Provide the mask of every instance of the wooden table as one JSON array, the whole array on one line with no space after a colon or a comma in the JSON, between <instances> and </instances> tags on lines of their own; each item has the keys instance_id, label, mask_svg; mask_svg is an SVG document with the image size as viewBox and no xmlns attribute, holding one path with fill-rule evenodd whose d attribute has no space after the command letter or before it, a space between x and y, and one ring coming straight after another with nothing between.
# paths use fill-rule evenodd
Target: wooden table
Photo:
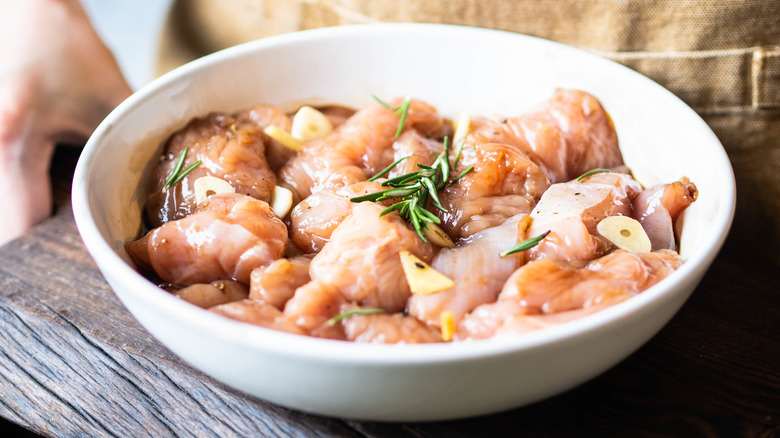
<instances>
[{"instance_id":1,"label":"wooden table","mask_svg":"<svg viewBox=\"0 0 780 438\"><path fill-rule=\"evenodd\" d=\"M683 309L656 337L629 358L597 378L566 393L536 404L496 415L458 421L415 424L390 424L321 417L286 409L232 390L186 365L155 340L131 317L111 291L86 251L75 228L69 202L70 177L77 156L74 150L61 150L56 154L53 176L56 203L54 216L0 250L0 416L44 436L337 436L342 437L595 436L734 436L767 437L780 435L780 296L777 267L750 260L745 254L721 254Z\"/></svg>"}]
</instances>

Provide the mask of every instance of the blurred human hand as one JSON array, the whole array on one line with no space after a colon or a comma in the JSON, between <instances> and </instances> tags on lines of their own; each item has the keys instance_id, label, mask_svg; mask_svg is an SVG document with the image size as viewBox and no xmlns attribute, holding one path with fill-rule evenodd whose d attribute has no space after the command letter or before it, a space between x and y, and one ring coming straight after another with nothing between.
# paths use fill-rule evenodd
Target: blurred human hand
<instances>
[{"instance_id":1,"label":"blurred human hand","mask_svg":"<svg viewBox=\"0 0 780 438\"><path fill-rule=\"evenodd\" d=\"M0 195L4 211L0 216L0 245L16 237L51 214L52 203L49 170L54 149L56 144L83 144L102 119L131 92L112 54L96 33L78 0L0 0L0 127Z\"/></svg>"}]
</instances>

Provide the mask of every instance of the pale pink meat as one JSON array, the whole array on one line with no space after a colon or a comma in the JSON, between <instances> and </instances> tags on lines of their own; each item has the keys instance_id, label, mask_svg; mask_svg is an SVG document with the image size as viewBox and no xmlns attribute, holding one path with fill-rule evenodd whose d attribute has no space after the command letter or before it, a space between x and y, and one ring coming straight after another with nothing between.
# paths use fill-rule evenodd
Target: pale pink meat
<instances>
[{"instance_id":1,"label":"pale pink meat","mask_svg":"<svg viewBox=\"0 0 780 438\"><path fill-rule=\"evenodd\" d=\"M309 269L312 281L296 290L295 294L285 307L285 314L309 330L338 314L339 306L345 303L354 303L362 307L381 308L391 313L402 311L411 292L403 271L399 254L401 250L409 251L424 260L430 260L433 253L432 246L423 242L415 232L395 213L379 216L384 207L370 202L363 202L354 206L352 213L333 233L331 239L313 259ZM324 301L328 304L324 310L316 303Z\"/></svg>"},{"instance_id":2,"label":"pale pink meat","mask_svg":"<svg viewBox=\"0 0 780 438\"><path fill-rule=\"evenodd\" d=\"M674 223L678 216L697 198L698 192L696 186L685 177L673 183L654 186L643 191L638 195L633 204L634 208L633 217L639 221L650 239L653 250L660 249L669 249L676 250L677 246L674 231Z\"/></svg>"},{"instance_id":3,"label":"pale pink meat","mask_svg":"<svg viewBox=\"0 0 780 438\"><path fill-rule=\"evenodd\" d=\"M292 298L287 301L283 310L284 316L308 333L328 326L327 321L341 313L351 305L338 288L324 282L313 280L297 288Z\"/></svg>"},{"instance_id":4,"label":"pale pink meat","mask_svg":"<svg viewBox=\"0 0 780 438\"><path fill-rule=\"evenodd\" d=\"M547 258L580 266L606 253L614 247L610 242L600 236L596 228L599 221L607 217L617 215L632 216L632 200L641 190L641 185L626 174L612 172L594 174L578 181L554 184L546 191L539 202L531 213L533 221L528 232L530 238L550 231L546 238L528 252L531 259Z\"/></svg>"},{"instance_id":5,"label":"pale pink meat","mask_svg":"<svg viewBox=\"0 0 780 438\"><path fill-rule=\"evenodd\" d=\"M517 268L522 260L516 256L500 257L500 253L517 242L518 236L518 223L523 215L518 215L506 221L501 225L483 230L468 238L457 247L441 249L431 263L432 267L455 282L455 288L430 295L415 294L409 299L407 307L408 313L429 325L436 327L440 326L441 314L445 311L451 311L456 321L481 304L495 301L504 283Z\"/></svg>"},{"instance_id":6,"label":"pale pink meat","mask_svg":"<svg viewBox=\"0 0 780 438\"><path fill-rule=\"evenodd\" d=\"M257 268L252 271L250 278L249 298L268 303L281 310L289 299L293 296L296 289L310 281L309 268L311 257L307 255L288 258L277 259L267 266Z\"/></svg>"},{"instance_id":7,"label":"pale pink meat","mask_svg":"<svg viewBox=\"0 0 780 438\"><path fill-rule=\"evenodd\" d=\"M227 181L234 187L237 193L248 195L269 202L276 182L276 177L266 161L264 135L259 127L253 123L241 121L230 115L219 113L212 113L204 117L193 119L183 128L172 135L166 143L161 159L153 169L152 185L147 206L147 218L152 228L159 226L169 221L186 217L195 211L196 207L194 188L194 181L201 176L214 176ZM172 187L164 188L166 180L170 177L183 150L189 148L182 170L200 160L200 165L186 175L182 181Z\"/></svg>"},{"instance_id":8,"label":"pale pink meat","mask_svg":"<svg viewBox=\"0 0 780 438\"><path fill-rule=\"evenodd\" d=\"M556 91L553 97L530 112L518 117L495 119L479 119L475 121L476 128L467 140L467 144L490 142L510 144L528 153L547 174L551 182L556 183L571 180L591 169L600 168L612 168L623 164L615 129L610 117L598 100L588 93L578 90L561 89Z\"/></svg>"},{"instance_id":9,"label":"pale pink meat","mask_svg":"<svg viewBox=\"0 0 780 438\"><path fill-rule=\"evenodd\" d=\"M190 303L202 308L207 308L247 298L249 293L246 287L240 283L232 280L218 280L207 284L201 283L191 285L182 289L172 291L174 295Z\"/></svg>"},{"instance_id":10,"label":"pale pink meat","mask_svg":"<svg viewBox=\"0 0 780 438\"><path fill-rule=\"evenodd\" d=\"M324 189L313 193L296 205L291 212L291 239L298 249L306 253L318 253L330 239L333 232L351 213L356 203L349 201L354 197L376 192L385 189L377 182L363 181L337 188ZM382 205L389 206L394 200L390 199L382 202Z\"/></svg>"},{"instance_id":11,"label":"pale pink meat","mask_svg":"<svg viewBox=\"0 0 780 438\"><path fill-rule=\"evenodd\" d=\"M307 253L317 253L328 242L333 231L350 214L355 203L350 201L351 198L380 191L389 188L381 186L379 182L363 181L352 184L316 191L304 199L293 208L291 215L291 239L298 249ZM393 177L419 170L417 164L431 165L435 159L432 154L440 154L443 148L443 144L435 140L426 138L414 130L407 130L392 145L393 156L390 158L393 162L404 157L409 157L391 169L385 177ZM388 206L399 200L395 198L379 202L384 206Z\"/></svg>"},{"instance_id":12,"label":"pale pink meat","mask_svg":"<svg viewBox=\"0 0 780 438\"><path fill-rule=\"evenodd\" d=\"M374 103L356 113L329 135L304 144L303 150L287 163L279 172L279 176L284 186L290 188L298 199L303 199L313 192L328 188L340 187L364 180L385 168L393 161L393 151L392 147L400 119L394 112L377 103ZM415 130L426 136L440 139L445 131L444 122L432 106L412 99L404 127L404 131ZM395 99L390 105L400 104L401 100Z\"/></svg>"},{"instance_id":13,"label":"pale pink meat","mask_svg":"<svg viewBox=\"0 0 780 438\"><path fill-rule=\"evenodd\" d=\"M391 344L404 343L408 344L441 342L441 331L425 324L413 317L398 314L376 314L351 316L342 320L346 340L367 343L380 343Z\"/></svg>"},{"instance_id":14,"label":"pale pink meat","mask_svg":"<svg viewBox=\"0 0 780 438\"><path fill-rule=\"evenodd\" d=\"M208 309L217 314L239 321L250 324L295 334L302 335L306 334L290 320L286 318L280 310L270 304L251 299L244 299L242 300L233 302L212 307Z\"/></svg>"},{"instance_id":15,"label":"pale pink meat","mask_svg":"<svg viewBox=\"0 0 780 438\"><path fill-rule=\"evenodd\" d=\"M393 167L385 177L392 178L420 170L417 164L428 165L432 165L436 156L440 155L444 149L443 143L434 138L429 138L415 130L408 130L399 136L392 146L393 155L390 162L392 162L408 156L405 160Z\"/></svg>"},{"instance_id":16,"label":"pale pink meat","mask_svg":"<svg viewBox=\"0 0 780 438\"><path fill-rule=\"evenodd\" d=\"M269 126L273 125L289 133L292 127L292 121L290 117L279 108L273 105L265 104L258 104L235 113L237 118L240 122L248 122L256 125L262 130ZM263 138L266 146L266 158L271 169L275 172L279 170L295 153L295 151L285 146L278 141L262 133Z\"/></svg>"},{"instance_id":17,"label":"pale pink meat","mask_svg":"<svg viewBox=\"0 0 780 438\"><path fill-rule=\"evenodd\" d=\"M442 228L455 238L464 238L484 229L499 225L509 218L520 213L529 213L550 184L545 174L535 162L524 152L516 147L507 144L489 143L479 143L464 156L455 172L456 176L473 164L474 169L454 184L446 188L439 195L442 205L447 211L433 210L442 221Z\"/></svg>"},{"instance_id":18,"label":"pale pink meat","mask_svg":"<svg viewBox=\"0 0 780 438\"><path fill-rule=\"evenodd\" d=\"M245 195L233 194L214 195L198 206L196 212L185 218L169 222L153 230L138 243L127 245L128 252L141 264L148 263L163 281L182 286L224 279L232 279L246 285L250 283L250 273L256 268L267 265L284 254L287 241L287 229L283 222L275 215L266 202Z\"/></svg>"},{"instance_id":19,"label":"pale pink meat","mask_svg":"<svg viewBox=\"0 0 780 438\"><path fill-rule=\"evenodd\" d=\"M497 302L481 306L464 319L458 328L458 337L462 339L473 339L489 337L500 332L521 332L580 317L630 298L659 282L683 263L676 251L663 250L640 254L618 250L591 262L582 268L573 268L545 259L530 262L513 273L504 286Z\"/></svg>"}]
</instances>

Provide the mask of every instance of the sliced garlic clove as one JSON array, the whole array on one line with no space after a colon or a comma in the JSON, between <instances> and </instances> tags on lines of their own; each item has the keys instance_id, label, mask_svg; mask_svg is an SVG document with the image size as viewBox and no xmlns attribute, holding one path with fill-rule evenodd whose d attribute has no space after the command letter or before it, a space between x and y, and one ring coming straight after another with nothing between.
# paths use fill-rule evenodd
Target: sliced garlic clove
<instances>
[{"instance_id":1,"label":"sliced garlic clove","mask_svg":"<svg viewBox=\"0 0 780 438\"><path fill-rule=\"evenodd\" d=\"M328 118L321 112L309 106L303 106L297 111L292 120L291 135L295 138L305 141L322 137L332 132L333 128L332 124Z\"/></svg>"},{"instance_id":2,"label":"sliced garlic clove","mask_svg":"<svg viewBox=\"0 0 780 438\"><path fill-rule=\"evenodd\" d=\"M440 316L441 332L442 341L449 342L453 339L455 331L454 314L450 311L443 311Z\"/></svg>"},{"instance_id":3,"label":"sliced garlic clove","mask_svg":"<svg viewBox=\"0 0 780 438\"><path fill-rule=\"evenodd\" d=\"M272 138L278 141L283 145L288 148L297 152L300 152L302 148L304 142L301 140L292 136L291 134L280 128L274 125L270 125L263 130L263 132Z\"/></svg>"},{"instance_id":4,"label":"sliced garlic clove","mask_svg":"<svg viewBox=\"0 0 780 438\"><path fill-rule=\"evenodd\" d=\"M462 112L459 116L457 121L455 125L455 132L453 136L453 145L458 149L470 131L471 123L471 118L469 112Z\"/></svg>"},{"instance_id":5,"label":"sliced garlic clove","mask_svg":"<svg viewBox=\"0 0 780 438\"><path fill-rule=\"evenodd\" d=\"M611 216L600 221L597 225L597 231L604 237L614 244L619 248L635 253L647 253L651 251L651 243L649 238L642 226L637 220L626 216Z\"/></svg>"},{"instance_id":6,"label":"sliced garlic clove","mask_svg":"<svg viewBox=\"0 0 780 438\"><path fill-rule=\"evenodd\" d=\"M423 233L426 238L432 243L440 247L454 247L455 245L451 239L439 226L434 223L428 223L427 227L423 227Z\"/></svg>"},{"instance_id":7,"label":"sliced garlic clove","mask_svg":"<svg viewBox=\"0 0 780 438\"><path fill-rule=\"evenodd\" d=\"M288 189L277 185L274 187L274 191L272 196L271 207L278 217L284 218L290 210L292 206L293 197L293 193Z\"/></svg>"},{"instance_id":8,"label":"sliced garlic clove","mask_svg":"<svg viewBox=\"0 0 780 438\"><path fill-rule=\"evenodd\" d=\"M412 293L427 295L443 291L451 288L455 285L454 281L432 268L427 264L411 253L404 250L399 253L404 272Z\"/></svg>"},{"instance_id":9,"label":"sliced garlic clove","mask_svg":"<svg viewBox=\"0 0 780 438\"><path fill-rule=\"evenodd\" d=\"M211 196L224 193L235 193L235 189L231 184L224 180L213 176L204 176L196 179L193 184L194 188L196 203L199 204L203 202Z\"/></svg>"}]
</instances>

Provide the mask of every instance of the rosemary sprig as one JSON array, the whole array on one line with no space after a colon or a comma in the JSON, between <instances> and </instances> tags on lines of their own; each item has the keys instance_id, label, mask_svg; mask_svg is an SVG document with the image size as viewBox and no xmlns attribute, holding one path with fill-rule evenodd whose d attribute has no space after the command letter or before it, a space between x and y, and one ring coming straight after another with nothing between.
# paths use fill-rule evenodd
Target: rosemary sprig
<instances>
[{"instance_id":1,"label":"rosemary sprig","mask_svg":"<svg viewBox=\"0 0 780 438\"><path fill-rule=\"evenodd\" d=\"M432 165L417 164L419 170L384 181L381 185L390 188L376 192L351 198L352 202L372 201L376 202L393 198L402 198L382 211L380 216L396 211L411 224L424 242L428 241L424 234L424 228L430 228L431 223L440 224L441 220L435 215L426 209L429 202L436 208L446 212L438 196L438 191L452 183L450 176L451 172L457 165L457 159L452 165L449 161L450 146L449 139L445 136L444 143L444 149L441 154L437 156ZM397 161L380 173L384 174L404 159ZM454 180L459 179L474 168L471 166ZM456 158L460 156L459 152Z\"/></svg>"},{"instance_id":2,"label":"rosemary sprig","mask_svg":"<svg viewBox=\"0 0 780 438\"><path fill-rule=\"evenodd\" d=\"M388 104L375 95L372 94L372 97L381 105L390 110L395 111L395 115L400 117L399 125L395 134L395 138L399 137L402 131L404 125L407 118L410 105L411 101L410 98L405 98L403 102L398 106L394 107Z\"/></svg>"},{"instance_id":3,"label":"rosemary sprig","mask_svg":"<svg viewBox=\"0 0 780 438\"><path fill-rule=\"evenodd\" d=\"M329 325L334 325L339 322L346 318L356 315L363 315L372 314L385 313L386 311L380 308L363 308L361 309L354 309L340 314L328 320L327 323Z\"/></svg>"},{"instance_id":4,"label":"rosemary sprig","mask_svg":"<svg viewBox=\"0 0 780 438\"><path fill-rule=\"evenodd\" d=\"M368 179L368 181L374 181L379 178L383 176L387 173L391 171L394 167L402 162L407 159L413 156L413 154L401 158L397 160L381 171L375 175Z\"/></svg>"},{"instance_id":5,"label":"rosemary sprig","mask_svg":"<svg viewBox=\"0 0 780 438\"><path fill-rule=\"evenodd\" d=\"M538 244L542 240L551 232L549 230L535 237L527 239L523 241L518 243L500 254L501 257L504 257L508 255L527 250L532 248Z\"/></svg>"},{"instance_id":6,"label":"rosemary sprig","mask_svg":"<svg viewBox=\"0 0 780 438\"><path fill-rule=\"evenodd\" d=\"M579 176L576 180L578 182L589 176L598 173L612 172L610 170L606 169L593 169Z\"/></svg>"},{"instance_id":7,"label":"rosemary sprig","mask_svg":"<svg viewBox=\"0 0 780 438\"><path fill-rule=\"evenodd\" d=\"M166 182L163 188L167 189L174 186L180 182L187 174L202 163L201 159L182 170L181 169L188 153L189 147L185 147L179 157L172 173Z\"/></svg>"}]
</instances>

